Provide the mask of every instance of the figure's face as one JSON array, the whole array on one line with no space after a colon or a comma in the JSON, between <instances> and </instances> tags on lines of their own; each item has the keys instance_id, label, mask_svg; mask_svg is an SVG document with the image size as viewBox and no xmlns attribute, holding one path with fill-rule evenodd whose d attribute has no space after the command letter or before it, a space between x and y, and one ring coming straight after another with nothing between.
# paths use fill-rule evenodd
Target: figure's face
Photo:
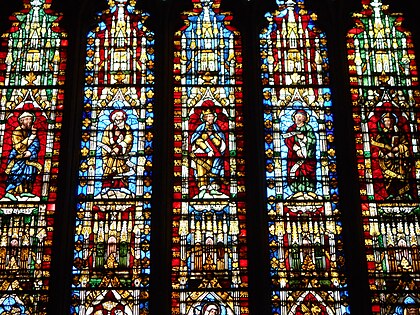
<instances>
[{"instance_id":1,"label":"figure's face","mask_svg":"<svg viewBox=\"0 0 420 315\"><path fill-rule=\"evenodd\" d=\"M409 315L419 315L419 309L415 307L409 307L405 310L407 311L406 314Z\"/></svg>"},{"instance_id":2,"label":"figure's face","mask_svg":"<svg viewBox=\"0 0 420 315\"><path fill-rule=\"evenodd\" d=\"M393 127L394 123L393 119L389 118L390 117L385 117L383 120L383 121L385 128L389 129Z\"/></svg>"},{"instance_id":3,"label":"figure's face","mask_svg":"<svg viewBox=\"0 0 420 315\"><path fill-rule=\"evenodd\" d=\"M305 115L301 113L296 113L294 117L295 121L295 122L297 125L301 125L305 123L306 121L306 115Z\"/></svg>"},{"instance_id":4,"label":"figure's face","mask_svg":"<svg viewBox=\"0 0 420 315\"><path fill-rule=\"evenodd\" d=\"M212 306L211 306L207 309L206 314L211 315L219 315L218 309Z\"/></svg>"},{"instance_id":5,"label":"figure's face","mask_svg":"<svg viewBox=\"0 0 420 315\"><path fill-rule=\"evenodd\" d=\"M24 129L31 129L31 128L33 124L33 117L29 116L27 117L21 118L20 121L21 127Z\"/></svg>"},{"instance_id":6,"label":"figure's face","mask_svg":"<svg viewBox=\"0 0 420 315\"><path fill-rule=\"evenodd\" d=\"M124 114L122 112L118 112L114 114L113 119L114 119L113 121L115 125L120 125L124 123Z\"/></svg>"},{"instance_id":7,"label":"figure's face","mask_svg":"<svg viewBox=\"0 0 420 315\"><path fill-rule=\"evenodd\" d=\"M207 114L205 115L204 116L204 120L209 124L213 124L214 122L214 118L215 118L214 114Z\"/></svg>"}]
</instances>

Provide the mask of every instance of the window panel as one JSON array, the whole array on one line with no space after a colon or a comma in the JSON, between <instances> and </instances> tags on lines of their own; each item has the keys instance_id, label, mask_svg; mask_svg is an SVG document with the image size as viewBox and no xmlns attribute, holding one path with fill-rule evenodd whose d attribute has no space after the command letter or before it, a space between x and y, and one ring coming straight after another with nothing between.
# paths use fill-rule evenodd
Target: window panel
<instances>
[{"instance_id":1,"label":"window panel","mask_svg":"<svg viewBox=\"0 0 420 315\"><path fill-rule=\"evenodd\" d=\"M273 13L265 14L269 24L260 32L261 75L263 90L266 172L266 186L271 274L272 314L349 314L348 296L344 264L345 259L341 231L340 209L337 184L334 124L328 68L329 64L326 45L327 41L325 34L318 29L315 23L316 15L306 10L303 1L284 1L278 0L279 9Z\"/></svg>"},{"instance_id":2,"label":"window panel","mask_svg":"<svg viewBox=\"0 0 420 315\"><path fill-rule=\"evenodd\" d=\"M153 150L154 58L154 34L143 25L148 14L134 9L135 1L110 1L108 9L99 14L97 27L87 34L84 97L84 107L82 115L82 134L80 158L77 215L76 221L73 271L73 301L70 314L147 314L149 310L150 245Z\"/></svg>"},{"instance_id":3,"label":"window panel","mask_svg":"<svg viewBox=\"0 0 420 315\"><path fill-rule=\"evenodd\" d=\"M357 26L349 31L347 38L348 55L351 90L353 103L353 114L356 144L356 153L359 173L363 220L372 305L372 314L407 314L413 312L414 304L419 304L419 241L418 200L420 165L418 157L418 108L420 94L418 90L417 71L411 34L402 27L403 18L401 14L391 13L386 5L379 0L371 1L363 0L363 12L352 14Z\"/></svg>"},{"instance_id":4,"label":"window panel","mask_svg":"<svg viewBox=\"0 0 420 315\"><path fill-rule=\"evenodd\" d=\"M174 103L174 176L172 283L172 314L225 314L236 315L248 313L247 285L247 257L244 195L245 191L244 182L245 170L242 113L242 65L240 34L230 25L231 13L221 13L219 1L193 0L194 10L185 14L185 26L175 34L174 82Z\"/></svg>"},{"instance_id":5,"label":"window panel","mask_svg":"<svg viewBox=\"0 0 420 315\"><path fill-rule=\"evenodd\" d=\"M48 297L53 230L58 174L62 115L64 92L60 87L64 82L67 43L66 34L59 25L63 16L50 10L51 1L45 0L24 1L24 9L10 17L13 26L2 36L0 52L0 214L0 313L45 314Z\"/></svg>"}]
</instances>

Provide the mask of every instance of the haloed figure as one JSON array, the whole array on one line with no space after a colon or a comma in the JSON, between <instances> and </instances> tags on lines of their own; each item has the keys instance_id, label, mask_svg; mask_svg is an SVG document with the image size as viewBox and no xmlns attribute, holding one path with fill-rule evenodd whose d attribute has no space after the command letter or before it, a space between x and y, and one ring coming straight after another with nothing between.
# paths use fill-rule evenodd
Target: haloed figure
<instances>
[{"instance_id":1,"label":"haloed figure","mask_svg":"<svg viewBox=\"0 0 420 315\"><path fill-rule=\"evenodd\" d=\"M192 149L192 167L195 171L195 175L197 180L197 184L200 191L199 197L203 197L206 191L212 195L220 195L220 182L224 174L223 157L226 149L225 136L220 127L216 124L217 115L211 108L202 111L201 118L203 123L198 126L191 137Z\"/></svg>"},{"instance_id":2,"label":"haloed figure","mask_svg":"<svg viewBox=\"0 0 420 315\"><path fill-rule=\"evenodd\" d=\"M403 305L398 305L392 315L418 315L420 314L419 309L420 307L418 301L414 298L410 296L409 296L404 299Z\"/></svg>"},{"instance_id":3,"label":"haloed figure","mask_svg":"<svg viewBox=\"0 0 420 315\"><path fill-rule=\"evenodd\" d=\"M129 154L132 148L133 134L130 126L126 123L127 117L125 112L121 110L115 110L110 115L110 119L111 123L107 126L104 132L101 143L103 160L104 178L102 188L106 191L110 189L118 189L123 191L128 194L130 193L128 189L128 176L132 171L129 165Z\"/></svg>"},{"instance_id":4,"label":"haloed figure","mask_svg":"<svg viewBox=\"0 0 420 315\"><path fill-rule=\"evenodd\" d=\"M378 155L379 165L384 179L385 189L388 194L388 198L410 197L410 191L409 178L411 167L409 157L410 157L409 142L407 137L400 130L397 126L397 116L392 113L384 113L378 123L378 135L372 140L372 144L380 149Z\"/></svg>"},{"instance_id":5,"label":"haloed figure","mask_svg":"<svg viewBox=\"0 0 420 315\"><path fill-rule=\"evenodd\" d=\"M287 159L288 181L291 189L294 193L303 192L314 192L316 183L316 159L315 155L316 145L316 138L312 127L308 123L309 118L307 112L303 110L298 110L291 116L294 122L283 136L286 145L288 149Z\"/></svg>"},{"instance_id":6,"label":"haloed figure","mask_svg":"<svg viewBox=\"0 0 420 315\"><path fill-rule=\"evenodd\" d=\"M37 130L33 125L35 121L35 115L29 112L23 112L18 118L19 126L14 129L12 133L12 149L9 156L5 172L7 175L6 197L12 200L17 200L16 196L27 197L36 197L33 193L33 186L37 174L42 171L42 166L38 161L38 156L40 149L40 142L37 136Z\"/></svg>"}]
</instances>

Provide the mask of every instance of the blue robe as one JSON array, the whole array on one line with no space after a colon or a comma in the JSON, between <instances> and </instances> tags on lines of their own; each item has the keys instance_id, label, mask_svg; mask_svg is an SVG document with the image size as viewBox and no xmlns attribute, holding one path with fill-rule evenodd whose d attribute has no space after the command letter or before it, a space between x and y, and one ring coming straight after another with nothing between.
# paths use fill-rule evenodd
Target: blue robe
<instances>
[{"instance_id":1,"label":"blue robe","mask_svg":"<svg viewBox=\"0 0 420 315\"><path fill-rule=\"evenodd\" d=\"M40 143L38 138L36 137L30 140L31 132L24 130L20 127L17 127L13 132L12 136L13 148L10 153L5 174L8 174L6 191L9 192L24 184L32 184L35 182L36 176L42 169L42 165L37 162L40 149ZM27 158L23 157L23 153L27 151L31 152L31 155ZM21 191L23 192L27 192L31 193L31 191Z\"/></svg>"}]
</instances>

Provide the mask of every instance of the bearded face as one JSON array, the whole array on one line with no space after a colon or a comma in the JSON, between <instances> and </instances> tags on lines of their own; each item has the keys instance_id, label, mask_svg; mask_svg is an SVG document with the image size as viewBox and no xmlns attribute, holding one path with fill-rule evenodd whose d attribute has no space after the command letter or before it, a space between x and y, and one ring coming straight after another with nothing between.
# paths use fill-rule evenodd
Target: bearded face
<instances>
[{"instance_id":1,"label":"bearded face","mask_svg":"<svg viewBox=\"0 0 420 315\"><path fill-rule=\"evenodd\" d=\"M386 117L383 120L383 121L385 128L390 129L392 129L394 124L394 123L393 119Z\"/></svg>"},{"instance_id":2,"label":"bearded face","mask_svg":"<svg viewBox=\"0 0 420 315\"><path fill-rule=\"evenodd\" d=\"M124 127L125 119L124 114L121 112L117 112L112 116L114 125L121 129L122 128Z\"/></svg>"},{"instance_id":3,"label":"bearded face","mask_svg":"<svg viewBox=\"0 0 420 315\"><path fill-rule=\"evenodd\" d=\"M28 117L24 117L20 119L20 124L22 129L29 130L32 128L33 122L33 117L29 116Z\"/></svg>"}]
</instances>

